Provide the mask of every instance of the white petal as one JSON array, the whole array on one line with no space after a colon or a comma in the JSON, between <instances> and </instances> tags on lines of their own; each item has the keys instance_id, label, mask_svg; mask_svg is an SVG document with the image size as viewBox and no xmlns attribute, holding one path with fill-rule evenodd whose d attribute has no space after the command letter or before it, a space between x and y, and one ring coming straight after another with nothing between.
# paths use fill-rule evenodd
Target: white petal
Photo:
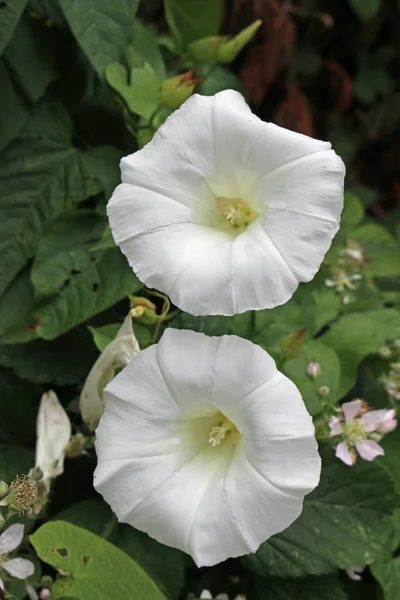
<instances>
[{"instance_id":1,"label":"white petal","mask_svg":"<svg viewBox=\"0 0 400 600\"><path fill-rule=\"evenodd\" d=\"M37 420L36 466L42 471L44 480L55 477L61 474L63 470L65 451L71 436L71 426L69 418L53 390L42 395Z\"/></svg>"},{"instance_id":2,"label":"white petal","mask_svg":"<svg viewBox=\"0 0 400 600\"><path fill-rule=\"evenodd\" d=\"M309 281L316 273L339 227L339 219L343 204L343 187L344 167L342 161L333 150L313 154L274 171L259 180L256 185L265 205L265 211L262 219L266 233L285 261L298 281Z\"/></svg>"},{"instance_id":3,"label":"white petal","mask_svg":"<svg viewBox=\"0 0 400 600\"><path fill-rule=\"evenodd\" d=\"M147 533L161 542L181 549L191 554L198 565L211 565L231 557L254 551L265 539L286 527L300 514L303 498L319 481L320 464L311 419L294 384L276 370L275 363L268 354L250 342L233 336L213 338L189 331L167 330L158 345L147 348L106 387L106 408L97 431L96 445L98 464L95 474L95 487L101 493L120 519ZM211 430L221 421L221 411L243 435L234 432L215 447L209 443Z\"/></svg>"},{"instance_id":4,"label":"white petal","mask_svg":"<svg viewBox=\"0 0 400 600\"><path fill-rule=\"evenodd\" d=\"M0 554L9 554L18 547L21 543L23 539L24 535L24 524L17 523L8 527L0 536Z\"/></svg>"},{"instance_id":5,"label":"white petal","mask_svg":"<svg viewBox=\"0 0 400 600\"><path fill-rule=\"evenodd\" d=\"M160 127L150 143L141 150L121 160L122 182L127 183L154 190L163 195L178 201L185 205L194 206L202 202L208 191L207 179L215 176L215 168L214 141L212 131L212 98L200 96L196 94L191 97Z\"/></svg>"},{"instance_id":6,"label":"white petal","mask_svg":"<svg viewBox=\"0 0 400 600\"><path fill-rule=\"evenodd\" d=\"M19 579L25 579L30 576L34 574L35 568L34 564L29 560L21 558L17 558L6 561L2 565L3 567L10 575Z\"/></svg>"},{"instance_id":7,"label":"white petal","mask_svg":"<svg viewBox=\"0 0 400 600\"><path fill-rule=\"evenodd\" d=\"M80 410L84 421L92 432L95 429L104 411L104 403L103 390L112 378L116 369L124 366L140 353L140 348L133 331L131 315L129 313L124 321L115 338L106 347L100 355L93 366L87 378L81 393L80 400Z\"/></svg>"},{"instance_id":8,"label":"white petal","mask_svg":"<svg viewBox=\"0 0 400 600\"><path fill-rule=\"evenodd\" d=\"M234 314L253 309L270 308L287 301L301 281L309 281L315 274L338 228L343 199L344 165L327 144L263 122L251 112L239 93L228 90L211 97L193 96L162 125L152 141L140 151L123 159L121 165L123 184L117 188L108 205L108 214L113 235L138 277L149 287L154 287L168 294L177 306L193 314ZM217 197L248 202L264 214L235 239L232 232L221 231L215 212Z\"/></svg>"},{"instance_id":9,"label":"white petal","mask_svg":"<svg viewBox=\"0 0 400 600\"><path fill-rule=\"evenodd\" d=\"M0 589L4 590L4 583L2 579L0 577Z\"/></svg>"},{"instance_id":10,"label":"white petal","mask_svg":"<svg viewBox=\"0 0 400 600\"><path fill-rule=\"evenodd\" d=\"M264 308L272 308L285 302L291 297L298 285L298 281L282 256L266 233L260 220L258 220L232 242L230 260L230 275L229 284L231 289L233 310L229 313L223 310L223 306L219 304L219 299L215 299L217 309L212 313L225 314L243 313L248 310ZM264 266L260 270L260 265Z\"/></svg>"}]
</instances>

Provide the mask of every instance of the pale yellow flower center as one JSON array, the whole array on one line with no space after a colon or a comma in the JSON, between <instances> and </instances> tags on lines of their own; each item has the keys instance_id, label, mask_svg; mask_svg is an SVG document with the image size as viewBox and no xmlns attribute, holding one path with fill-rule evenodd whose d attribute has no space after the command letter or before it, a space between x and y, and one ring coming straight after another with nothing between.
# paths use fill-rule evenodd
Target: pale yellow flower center
<instances>
[{"instance_id":1,"label":"pale yellow flower center","mask_svg":"<svg viewBox=\"0 0 400 600\"><path fill-rule=\"evenodd\" d=\"M218 210L223 218L226 226L227 225L232 229L239 233L248 227L259 215L246 201L238 198L230 198L218 197L217 200L218 206Z\"/></svg>"},{"instance_id":2,"label":"pale yellow flower center","mask_svg":"<svg viewBox=\"0 0 400 600\"><path fill-rule=\"evenodd\" d=\"M345 426L345 434L348 441L353 444L357 442L365 440L368 436L362 425L359 421L359 419L356 419L349 424Z\"/></svg>"},{"instance_id":3,"label":"pale yellow flower center","mask_svg":"<svg viewBox=\"0 0 400 600\"><path fill-rule=\"evenodd\" d=\"M229 434L237 432L237 429L233 423L220 413L220 419L217 426L214 426L211 430L209 437L209 442L213 447L218 446Z\"/></svg>"}]
</instances>

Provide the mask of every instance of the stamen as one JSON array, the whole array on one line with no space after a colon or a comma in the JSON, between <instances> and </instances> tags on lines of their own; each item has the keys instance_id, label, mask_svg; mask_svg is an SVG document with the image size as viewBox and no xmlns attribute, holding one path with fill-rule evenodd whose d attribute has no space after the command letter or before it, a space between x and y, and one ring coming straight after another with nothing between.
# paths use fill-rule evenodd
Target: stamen
<instances>
[{"instance_id":1,"label":"stamen","mask_svg":"<svg viewBox=\"0 0 400 600\"><path fill-rule=\"evenodd\" d=\"M229 432L235 428L234 424L229 421L226 417L218 426L213 427L210 433L209 439L209 443L214 447L220 444L222 440L224 440L226 436Z\"/></svg>"},{"instance_id":2,"label":"stamen","mask_svg":"<svg viewBox=\"0 0 400 600\"><path fill-rule=\"evenodd\" d=\"M244 229L259 216L244 200L238 199L229 199L221 197L218 197L218 201L220 208L220 213L229 224L235 229L243 230Z\"/></svg>"}]
</instances>

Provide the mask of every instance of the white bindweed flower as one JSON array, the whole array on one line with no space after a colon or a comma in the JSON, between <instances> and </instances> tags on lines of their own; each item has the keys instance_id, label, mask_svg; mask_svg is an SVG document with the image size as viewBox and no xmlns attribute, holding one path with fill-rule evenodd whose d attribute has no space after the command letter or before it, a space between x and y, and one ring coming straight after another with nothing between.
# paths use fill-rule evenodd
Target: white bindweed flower
<instances>
[{"instance_id":1,"label":"white bindweed flower","mask_svg":"<svg viewBox=\"0 0 400 600\"><path fill-rule=\"evenodd\" d=\"M229 558L256 551L263 541L286 528L300 515L304 496L319 484L320 462L312 422L297 387L276 368L274 360L257 345L235 336L208 337L200 333L168 329L157 344L141 352L105 389L106 408L96 433L97 467L93 484L113 509L120 521L128 523L166 545L179 548L191 555L198 566L215 564Z\"/></svg>"},{"instance_id":2,"label":"white bindweed flower","mask_svg":"<svg viewBox=\"0 0 400 600\"><path fill-rule=\"evenodd\" d=\"M132 316L132 310L125 319L114 340L109 343L100 355L94 364L87 378L81 393L80 400L80 408L83 420L92 432L96 427L104 411L104 401L103 390L113 377L116 369L123 367L139 354L140 348L133 331L131 314Z\"/></svg>"},{"instance_id":3,"label":"white bindweed flower","mask_svg":"<svg viewBox=\"0 0 400 600\"><path fill-rule=\"evenodd\" d=\"M29 560L21 558L15 558L9 559L8 555L18 548L22 541L24 536L24 525L19 523L9 526L0 536L0 568L13 577L20 579L25 579L33 575L35 568L33 563ZM4 583L0 577L0 588L4 591Z\"/></svg>"},{"instance_id":4,"label":"white bindweed flower","mask_svg":"<svg viewBox=\"0 0 400 600\"><path fill-rule=\"evenodd\" d=\"M168 294L175 305L193 315L210 314L232 315L254 309L272 308L289 300L300 283L313 279L338 228L343 202L343 182L345 167L328 142L322 142L263 121L253 114L238 91L226 90L212 97L192 96L162 125L152 140L140 151L121 160L122 184L117 187L107 207L113 237L124 253L136 274L147 285Z\"/></svg>"},{"instance_id":5,"label":"white bindweed flower","mask_svg":"<svg viewBox=\"0 0 400 600\"><path fill-rule=\"evenodd\" d=\"M49 489L51 480L62 474L64 469L64 461L66 449L71 436L71 424L67 414L54 391L50 391L42 395L37 420L37 433L36 456L35 466L40 469L42 475L41 482Z\"/></svg>"}]
</instances>

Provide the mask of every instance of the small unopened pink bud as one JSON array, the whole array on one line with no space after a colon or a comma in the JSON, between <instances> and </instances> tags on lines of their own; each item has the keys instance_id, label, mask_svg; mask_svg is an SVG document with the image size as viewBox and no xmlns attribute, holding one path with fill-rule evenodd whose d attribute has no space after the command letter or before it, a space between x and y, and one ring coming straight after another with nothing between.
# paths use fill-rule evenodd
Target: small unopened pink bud
<instances>
[{"instance_id":1,"label":"small unopened pink bud","mask_svg":"<svg viewBox=\"0 0 400 600\"><path fill-rule=\"evenodd\" d=\"M319 363L315 362L311 362L308 364L307 371L307 375L313 378L314 378L318 377L321 373L321 369Z\"/></svg>"},{"instance_id":2,"label":"small unopened pink bud","mask_svg":"<svg viewBox=\"0 0 400 600\"><path fill-rule=\"evenodd\" d=\"M44 600L48 598L51 594L51 592L47 589L42 589L39 595L40 600Z\"/></svg>"}]
</instances>

